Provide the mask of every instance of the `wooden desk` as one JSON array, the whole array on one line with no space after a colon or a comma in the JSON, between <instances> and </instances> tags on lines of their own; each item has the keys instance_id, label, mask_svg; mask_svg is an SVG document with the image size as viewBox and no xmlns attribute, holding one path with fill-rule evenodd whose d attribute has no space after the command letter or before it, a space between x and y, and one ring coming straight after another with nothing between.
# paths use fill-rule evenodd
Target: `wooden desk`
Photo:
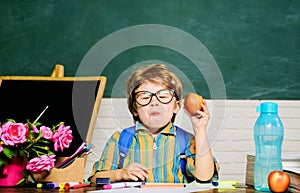
<instances>
[{"instance_id":1,"label":"wooden desk","mask_svg":"<svg viewBox=\"0 0 300 193\"><path fill-rule=\"evenodd\" d=\"M65 190L51 189L47 189L29 188L0 188L0 192L7 193L51 193L56 192L63 193L61 192L80 193L84 193L88 191L97 190L96 187L84 187L86 188L71 189ZM199 193L216 193L220 192L233 193L259 193L259 191L257 191L252 187L249 187L245 188L227 189L220 190L216 189L204 191L199 191Z\"/></svg>"}]
</instances>

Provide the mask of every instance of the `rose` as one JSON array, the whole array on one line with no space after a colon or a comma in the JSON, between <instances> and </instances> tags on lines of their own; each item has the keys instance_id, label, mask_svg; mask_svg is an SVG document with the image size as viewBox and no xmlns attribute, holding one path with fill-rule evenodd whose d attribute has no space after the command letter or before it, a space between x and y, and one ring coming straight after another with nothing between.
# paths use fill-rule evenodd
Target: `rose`
<instances>
[{"instance_id":1,"label":"rose","mask_svg":"<svg viewBox=\"0 0 300 193\"><path fill-rule=\"evenodd\" d=\"M37 173L45 171L50 171L51 168L53 168L56 160L55 159L55 155L42 155L41 157L37 157L30 160L28 163L26 167L26 169L34 173Z\"/></svg>"},{"instance_id":2,"label":"rose","mask_svg":"<svg viewBox=\"0 0 300 193\"><path fill-rule=\"evenodd\" d=\"M2 128L2 132L1 139L5 145L9 145L12 146L23 143L26 141L26 133L28 132L28 128L26 124L20 123L14 123L10 121L9 121L3 125Z\"/></svg>"},{"instance_id":3,"label":"rose","mask_svg":"<svg viewBox=\"0 0 300 193\"><path fill-rule=\"evenodd\" d=\"M45 126L41 126L40 129L40 130L42 133L42 137L46 139L52 139L53 135L53 133L50 128Z\"/></svg>"},{"instance_id":4,"label":"rose","mask_svg":"<svg viewBox=\"0 0 300 193\"><path fill-rule=\"evenodd\" d=\"M68 148L70 146L70 142L71 144L73 138L72 134L72 130L70 130L70 126L64 126L63 124L61 125L60 125L57 131L53 136L54 147L55 151L58 151L58 148L61 151L63 151L64 148Z\"/></svg>"}]
</instances>

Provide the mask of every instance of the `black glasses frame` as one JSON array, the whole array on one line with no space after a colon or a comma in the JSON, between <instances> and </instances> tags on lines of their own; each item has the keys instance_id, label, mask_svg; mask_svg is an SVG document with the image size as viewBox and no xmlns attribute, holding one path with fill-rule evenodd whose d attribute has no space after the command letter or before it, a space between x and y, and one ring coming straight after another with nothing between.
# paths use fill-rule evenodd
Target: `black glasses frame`
<instances>
[{"instance_id":1,"label":"black glasses frame","mask_svg":"<svg viewBox=\"0 0 300 193\"><path fill-rule=\"evenodd\" d=\"M178 100L178 97L174 89L172 89L164 88L166 89L162 89L156 92L156 93L152 93L148 91L140 91L133 93L133 96L135 100L138 104L142 106L146 106L151 103L153 96L155 96L159 102L163 104L167 104L171 102L174 96L175 96L176 100ZM141 104L137 101L136 96L140 93L142 92L146 92L151 94L150 97L150 98L149 102L145 104ZM172 92L172 96L168 102L162 102L157 95L157 93L158 93L164 90L167 90Z\"/></svg>"}]
</instances>

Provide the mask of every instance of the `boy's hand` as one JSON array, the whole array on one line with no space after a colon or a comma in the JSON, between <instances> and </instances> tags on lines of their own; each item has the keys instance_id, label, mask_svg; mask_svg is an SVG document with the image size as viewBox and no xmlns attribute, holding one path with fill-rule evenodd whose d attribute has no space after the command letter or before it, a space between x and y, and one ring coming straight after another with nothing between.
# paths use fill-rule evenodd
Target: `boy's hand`
<instances>
[{"instance_id":1,"label":"boy's hand","mask_svg":"<svg viewBox=\"0 0 300 193\"><path fill-rule=\"evenodd\" d=\"M148 179L149 169L142 165L138 163L131 163L127 168L123 168L121 173L121 177L123 180L134 181L138 181L140 180L145 181L147 177Z\"/></svg>"},{"instance_id":2,"label":"boy's hand","mask_svg":"<svg viewBox=\"0 0 300 193\"><path fill-rule=\"evenodd\" d=\"M196 114L194 115L189 114L186 110L185 113L190 117L194 130L194 132L197 132L197 130L202 129L206 129L206 127L209 121L210 117L210 113L209 113L206 100L203 100L203 103L201 105L201 110L198 110Z\"/></svg>"}]
</instances>

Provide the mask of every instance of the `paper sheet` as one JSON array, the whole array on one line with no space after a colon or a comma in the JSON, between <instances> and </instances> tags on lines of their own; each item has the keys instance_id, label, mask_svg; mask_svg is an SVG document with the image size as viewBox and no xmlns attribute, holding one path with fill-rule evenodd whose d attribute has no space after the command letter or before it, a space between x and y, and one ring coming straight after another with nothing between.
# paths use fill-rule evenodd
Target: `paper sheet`
<instances>
[{"instance_id":1,"label":"paper sheet","mask_svg":"<svg viewBox=\"0 0 300 193\"><path fill-rule=\"evenodd\" d=\"M88 191L88 193L104 193L102 192L111 193L125 192L136 193L163 193L161 192L168 193L189 193L203 191L213 189L214 187L209 183L200 184L195 182L194 184L194 182L186 185L188 186L184 188L153 188L149 189L139 188L122 188L107 190L98 190Z\"/></svg>"}]
</instances>

